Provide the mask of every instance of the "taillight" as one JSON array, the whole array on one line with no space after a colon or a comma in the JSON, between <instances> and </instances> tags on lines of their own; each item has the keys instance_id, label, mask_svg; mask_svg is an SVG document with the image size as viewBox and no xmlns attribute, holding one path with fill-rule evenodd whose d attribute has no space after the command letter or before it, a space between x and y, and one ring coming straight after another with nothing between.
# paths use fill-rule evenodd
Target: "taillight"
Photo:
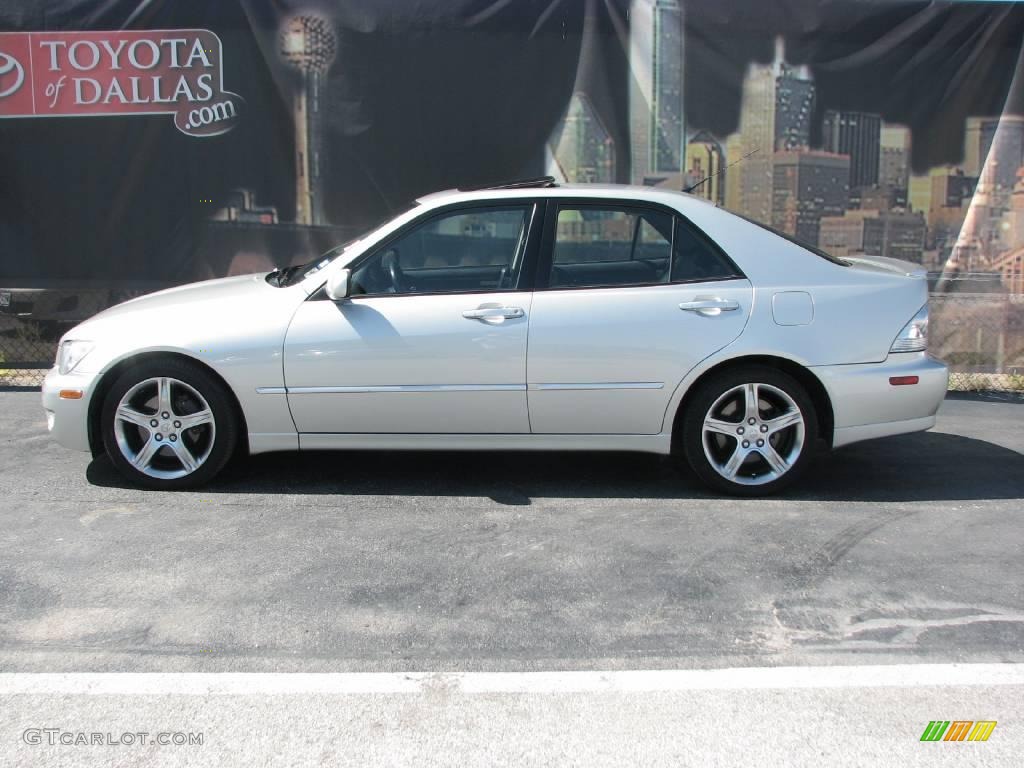
<instances>
[{"instance_id":1,"label":"taillight","mask_svg":"<svg viewBox=\"0 0 1024 768\"><path fill-rule=\"evenodd\" d=\"M897 336L890 348L890 352L896 353L907 352L917 352L926 350L927 346L928 326L928 307L927 302L904 327Z\"/></svg>"}]
</instances>

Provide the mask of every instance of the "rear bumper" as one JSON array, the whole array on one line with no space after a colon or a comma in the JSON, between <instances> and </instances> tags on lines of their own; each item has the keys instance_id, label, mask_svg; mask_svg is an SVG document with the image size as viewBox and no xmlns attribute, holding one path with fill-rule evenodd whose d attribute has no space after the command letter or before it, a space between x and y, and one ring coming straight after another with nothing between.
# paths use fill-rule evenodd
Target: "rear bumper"
<instances>
[{"instance_id":1,"label":"rear bumper","mask_svg":"<svg viewBox=\"0 0 1024 768\"><path fill-rule=\"evenodd\" d=\"M890 354L884 362L875 364L824 366L812 368L824 384L832 402L834 418L833 448L863 440L924 430L934 426L936 414L946 394L948 383L948 367L924 353ZM911 385L891 385L889 378L917 375L919 383Z\"/></svg>"},{"instance_id":2,"label":"rear bumper","mask_svg":"<svg viewBox=\"0 0 1024 768\"><path fill-rule=\"evenodd\" d=\"M53 438L61 445L67 448L89 452L88 417L89 403L95 387L96 378L95 374L83 375L70 374L60 375L55 367L45 377L42 387L42 402L46 414L48 430ZM81 399L68 399L59 397L62 390L73 390L82 392Z\"/></svg>"}]
</instances>

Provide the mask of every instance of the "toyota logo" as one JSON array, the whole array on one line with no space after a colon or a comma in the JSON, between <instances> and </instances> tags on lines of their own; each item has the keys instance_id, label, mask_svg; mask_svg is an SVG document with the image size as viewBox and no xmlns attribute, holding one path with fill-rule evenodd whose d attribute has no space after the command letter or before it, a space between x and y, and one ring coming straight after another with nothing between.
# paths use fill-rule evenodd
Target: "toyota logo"
<instances>
[{"instance_id":1,"label":"toyota logo","mask_svg":"<svg viewBox=\"0 0 1024 768\"><path fill-rule=\"evenodd\" d=\"M6 53L0 52L0 98L4 98L16 92L24 82L25 76L24 70L19 61L12 56ZM11 72L14 72L14 83L9 87L4 87L5 82Z\"/></svg>"}]
</instances>

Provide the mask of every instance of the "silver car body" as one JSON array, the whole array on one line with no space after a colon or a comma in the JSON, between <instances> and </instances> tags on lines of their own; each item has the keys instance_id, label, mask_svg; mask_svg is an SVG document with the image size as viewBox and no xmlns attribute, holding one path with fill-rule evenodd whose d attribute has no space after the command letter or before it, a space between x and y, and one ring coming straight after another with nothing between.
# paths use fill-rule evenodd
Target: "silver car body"
<instances>
[{"instance_id":1,"label":"silver car body","mask_svg":"<svg viewBox=\"0 0 1024 768\"><path fill-rule=\"evenodd\" d=\"M824 386L832 411L827 438L834 445L931 428L947 387L947 368L924 352L889 353L895 336L927 301L927 281L918 265L869 257L843 268L724 210L687 194L645 187L572 185L548 188L436 193L354 244L321 271L291 286L273 287L262 274L223 278L161 291L112 307L74 328L64 338L92 341L94 347L71 373L49 372L42 391L51 433L64 446L84 450L97 449L90 407L119 363L145 353L179 353L210 367L232 389L244 416L249 452L307 449L610 449L669 453L675 412L689 388L706 372L726 361L757 357L780 358L807 369ZM661 204L676 211L710 236L742 270L745 279L630 287L351 298L341 302L308 300L329 278L408 223L453 202L540 201L554 197ZM495 307L521 309L521 315L498 323L465 317L463 313ZM736 304L734 311L681 311L680 306L707 300ZM891 386L895 376L918 376L915 386ZM81 392L77 400L60 397L62 389Z\"/></svg>"}]
</instances>

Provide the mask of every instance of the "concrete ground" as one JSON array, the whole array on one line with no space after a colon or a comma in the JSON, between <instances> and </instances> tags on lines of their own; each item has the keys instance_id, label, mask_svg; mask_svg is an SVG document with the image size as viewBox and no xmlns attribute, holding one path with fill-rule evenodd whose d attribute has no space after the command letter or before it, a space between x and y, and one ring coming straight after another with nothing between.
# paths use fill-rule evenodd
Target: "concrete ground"
<instances>
[{"instance_id":1,"label":"concrete ground","mask_svg":"<svg viewBox=\"0 0 1024 768\"><path fill-rule=\"evenodd\" d=\"M442 673L583 670L674 670L785 666L1001 663L1013 670L1024 658L1024 402L1007 397L948 399L932 432L849 446L819 461L799 489L768 501L713 498L666 460L644 455L352 453L259 456L237 464L213 488L171 495L126 488L108 461L66 451L48 439L37 392L0 395L0 672L397 672ZM758 712L776 725L806 722L811 711L875 721L884 714L933 712L926 719L996 719L1001 723L989 743L969 745L980 764L993 764L997 737L1023 747L1021 688L979 686L939 690L910 688L835 689L812 702L795 693L717 695L659 691L608 700L568 690L564 703L523 694L467 717L464 730L509 718L524 739L483 755L493 763L565 764L563 748L588 728L557 746L548 715L569 726L584 711L636 726L638 738L655 721L670 729L681 711L697 726L748 719ZM356 696L336 705L371 735L353 755L373 759L389 738L397 743L462 709L425 713L397 694L370 704ZM796 764L796 742L810 763L844 741L834 718L830 746L812 732L767 738ZM600 741L581 745L577 764L609 764L628 756ZM0 699L42 712L52 693L7 695L0 685ZM64 695L62 712L100 712L97 703ZM9 742L21 718L0 720L0 756ZM632 762L655 764L680 753L654 748ZM733 755L739 734L725 729L721 755ZM103 699L114 709L138 697ZM916 743L925 722L903 736ZM849 764L877 763L850 752ZM712 707L698 714L683 700ZM18 749L19 762L41 755Z\"/></svg>"}]
</instances>

